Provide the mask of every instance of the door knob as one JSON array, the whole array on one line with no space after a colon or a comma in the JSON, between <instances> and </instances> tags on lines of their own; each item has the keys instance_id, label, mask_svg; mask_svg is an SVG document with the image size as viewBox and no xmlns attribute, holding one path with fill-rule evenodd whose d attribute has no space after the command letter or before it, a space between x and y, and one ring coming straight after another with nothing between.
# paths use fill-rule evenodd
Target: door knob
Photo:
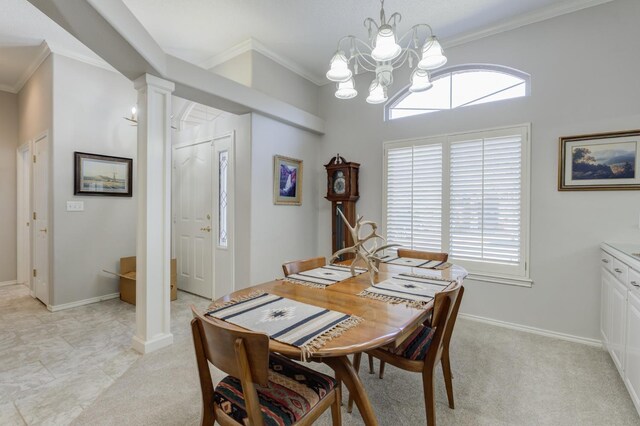
<instances>
[{"instance_id":1,"label":"door knob","mask_svg":"<svg viewBox=\"0 0 640 426\"><path fill-rule=\"evenodd\" d=\"M205 227L199 229L202 231L211 232L211 227L209 226Z\"/></svg>"},{"instance_id":2,"label":"door knob","mask_svg":"<svg viewBox=\"0 0 640 426\"><path fill-rule=\"evenodd\" d=\"M47 228L42 228L44 229L40 229L40 233L41 232L47 233Z\"/></svg>"}]
</instances>

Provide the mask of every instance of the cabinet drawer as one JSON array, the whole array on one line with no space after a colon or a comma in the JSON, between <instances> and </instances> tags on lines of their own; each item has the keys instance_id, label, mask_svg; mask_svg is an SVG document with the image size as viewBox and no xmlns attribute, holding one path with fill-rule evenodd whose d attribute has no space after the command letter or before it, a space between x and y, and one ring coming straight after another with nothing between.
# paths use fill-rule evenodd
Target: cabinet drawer
<instances>
[{"instance_id":1,"label":"cabinet drawer","mask_svg":"<svg viewBox=\"0 0 640 426\"><path fill-rule=\"evenodd\" d=\"M628 285L628 266L617 259L613 258L613 275L622 283L626 286Z\"/></svg>"},{"instance_id":2,"label":"cabinet drawer","mask_svg":"<svg viewBox=\"0 0 640 426\"><path fill-rule=\"evenodd\" d=\"M640 300L640 272L637 271L629 268L628 273L629 288L631 292L633 292Z\"/></svg>"},{"instance_id":3,"label":"cabinet drawer","mask_svg":"<svg viewBox=\"0 0 640 426\"><path fill-rule=\"evenodd\" d=\"M601 263L603 267L611 272L613 272L613 256L604 251L601 251Z\"/></svg>"}]
</instances>

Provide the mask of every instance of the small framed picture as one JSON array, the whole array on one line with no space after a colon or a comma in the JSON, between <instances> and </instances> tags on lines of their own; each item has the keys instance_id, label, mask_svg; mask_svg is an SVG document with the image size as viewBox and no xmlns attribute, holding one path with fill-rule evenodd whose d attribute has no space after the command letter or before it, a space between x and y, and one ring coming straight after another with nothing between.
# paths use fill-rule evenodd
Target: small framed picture
<instances>
[{"instance_id":1,"label":"small framed picture","mask_svg":"<svg viewBox=\"0 0 640 426\"><path fill-rule=\"evenodd\" d=\"M302 201L302 188L303 166L303 161L301 160L276 155L274 158L274 175L273 179L274 193L274 204L279 205L301 205Z\"/></svg>"},{"instance_id":2,"label":"small framed picture","mask_svg":"<svg viewBox=\"0 0 640 426\"><path fill-rule=\"evenodd\" d=\"M133 160L129 158L116 157L78 152L75 152L74 171L75 176L74 183L74 195L109 196L132 197L132 166Z\"/></svg>"},{"instance_id":3,"label":"small framed picture","mask_svg":"<svg viewBox=\"0 0 640 426\"><path fill-rule=\"evenodd\" d=\"M559 176L558 189L562 191L575 190L640 190L640 176L638 169L640 162L640 130L626 131L566 137L561 137L559 141Z\"/></svg>"}]
</instances>

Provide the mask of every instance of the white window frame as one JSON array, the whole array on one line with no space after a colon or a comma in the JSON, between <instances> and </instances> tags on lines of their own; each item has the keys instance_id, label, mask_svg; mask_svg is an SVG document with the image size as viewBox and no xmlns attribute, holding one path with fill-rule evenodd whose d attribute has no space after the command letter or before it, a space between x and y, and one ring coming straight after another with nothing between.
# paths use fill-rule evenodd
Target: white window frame
<instances>
[{"instance_id":1,"label":"white window frame","mask_svg":"<svg viewBox=\"0 0 640 426\"><path fill-rule=\"evenodd\" d=\"M470 63L439 69L430 73L431 81L433 82L446 75L474 71L489 71L501 73L513 76L524 80L525 88L525 98L531 95L531 76L527 73L514 68L496 64ZM409 84L390 98L385 105L384 110L384 121L391 121L396 120L391 118L391 110L403 100L412 93L409 90L410 84ZM461 106L456 108L450 108L442 111L451 111L452 109L465 108L471 106L475 107L489 104L495 102L501 102L519 98L512 98L474 105ZM406 119L420 117L427 113L422 113L401 118ZM440 111L431 111L434 112L442 112Z\"/></svg>"},{"instance_id":2,"label":"white window frame","mask_svg":"<svg viewBox=\"0 0 640 426\"><path fill-rule=\"evenodd\" d=\"M500 265L489 262L479 262L450 258L452 262L464 267L469 271L471 279L488 282L528 287L533 286L530 277L530 178L531 123L526 123L518 125L499 127L427 137L387 141L383 142L383 182L382 213L385 236L388 222L387 211L387 178L388 150L393 149L432 144L442 144L443 165L442 178L442 251L447 252L449 248L449 216L450 148L452 142L476 138L490 138L518 134L522 134L522 152L521 165L522 169L521 216L521 257L518 274L500 272Z\"/></svg>"}]
</instances>

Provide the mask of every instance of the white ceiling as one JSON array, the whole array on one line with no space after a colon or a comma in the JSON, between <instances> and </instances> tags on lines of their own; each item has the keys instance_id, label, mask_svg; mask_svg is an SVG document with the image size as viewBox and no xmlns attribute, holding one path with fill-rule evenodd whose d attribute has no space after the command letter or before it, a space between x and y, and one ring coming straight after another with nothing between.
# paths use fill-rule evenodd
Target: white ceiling
<instances>
[{"instance_id":1,"label":"white ceiling","mask_svg":"<svg viewBox=\"0 0 640 426\"><path fill-rule=\"evenodd\" d=\"M257 42L253 46L266 47L271 53L314 81L325 82L324 73L339 38L350 33L365 39L367 33L362 24L366 17L378 18L379 0L122 0L166 52L196 64L203 65L232 48L252 38ZM401 13L404 19L399 25L399 32L403 32L415 24L424 22L430 24L441 39L447 40L525 16L533 16L536 20L611 0L387 0L386 6L387 16L396 11ZM25 0L0 0L0 90L17 91L43 54L43 40L55 51L100 62L99 57Z\"/></svg>"},{"instance_id":2,"label":"white ceiling","mask_svg":"<svg viewBox=\"0 0 640 426\"><path fill-rule=\"evenodd\" d=\"M277 55L286 59L318 81L323 81L325 69L340 37L351 33L364 39L368 35L362 24L365 18L370 17L378 20L380 2L375 0L169 0L122 0L166 52L198 65L204 65L213 57L251 38L256 39ZM399 25L399 32L403 33L416 23L429 23L440 38L445 40L467 33L477 31L524 14L551 9L557 10L575 8L576 4L595 3L590 0L388 0L384 5L388 16L397 11L403 15L403 20Z\"/></svg>"},{"instance_id":3,"label":"white ceiling","mask_svg":"<svg viewBox=\"0 0 640 426\"><path fill-rule=\"evenodd\" d=\"M98 58L94 53L28 2L24 0L0 0L0 90L10 91L14 92L20 88L24 75L42 53L43 49L41 45L44 40L51 45L63 51L67 51L91 58Z\"/></svg>"}]
</instances>

